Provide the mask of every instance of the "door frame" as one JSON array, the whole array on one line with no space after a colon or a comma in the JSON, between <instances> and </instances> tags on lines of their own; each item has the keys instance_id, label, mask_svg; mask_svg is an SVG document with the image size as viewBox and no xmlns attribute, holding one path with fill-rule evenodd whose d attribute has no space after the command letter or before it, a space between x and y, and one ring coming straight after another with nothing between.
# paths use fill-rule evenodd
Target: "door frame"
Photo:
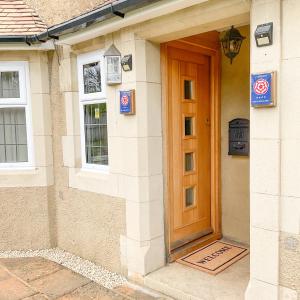
<instances>
[{"instance_id":1,"label":"door frame","mask_svg":"<svg viewBox=\"0 0 300 300\"><path fill-rule=\"evenodd\" d=\"M220 172L220 159L221 155L220 146L220 123L221 125L220 115L220 48L218 40L214 42L211 41L211 37L218 37L217 32L205 34L202 39L200 35L169 42L161 44L161 58L162 92L163 141L164 150L164 197L165 229L165 242L168 262L171 262L184 255L198 248L222 237L221 229ZM170 146L170 108L168 94L168 47L172 47L195 52L209 56L210 60L210 90L211 112L211 220L213 232L188 244L171 251L170 244L170 201L169 196L171 191L170 182L170 173L171 164L169 152Z\"/></svg>"}]
</instances>

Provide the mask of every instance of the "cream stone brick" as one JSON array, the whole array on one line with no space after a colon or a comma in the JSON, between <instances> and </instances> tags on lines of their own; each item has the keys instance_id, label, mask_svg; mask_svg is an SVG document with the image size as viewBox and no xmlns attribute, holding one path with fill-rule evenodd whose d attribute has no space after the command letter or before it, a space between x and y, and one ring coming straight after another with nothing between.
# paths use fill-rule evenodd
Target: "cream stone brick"
<instances>
[{"instance_id":1,"label":"cream stone brick","mask_svg":"<svg viewBox=\"0 0 300 300\"><path fill-rule=\"evenodd\" d=\"M53 164L53 157L52 140L52 136L34 136L33 139L34 140L35 166L39 167L48 166L52 166Z\"/></svg>"},{"instance_id":2,"label":"cream stone brick","mask_svg":"<svg viewBox=\"0 0 300 300\"><path fill-rule=\"evenodd\" d=\"M281 117L282 129L282 138L286 139L291 138L297 139L300 135L300 120L299 115L300 111L299 96L300 74L300 58L295 59L290 59L282 60L281 71L281 85L282 109ZM293 76L290 75L293 74Z\"/></svg>"},{"instance_id":3,"label":"cream stone brick","mask_svg":"<svg viewBox=\"0 0 300 300\"><path fill-rule=\"evenodd\" d=\"M106 89L106 93L108 101L107 102L107 115L108 135L110 137L119 137L120 135L120 131L119 133L118 126L119 122L121 122L121 117L119 111L119 102L118 104L119 96L119 86L107 86Z\"/></svg>"},{"instance_id":4,"label":"cream stone brick","mask_svg":"<svg viewBox=\"0 0 300 300\"><path fill-rule=\"evenodd\" d=\"M122 174L126 174L132 176L147 176L147 160L146 153L141 154L140 150L145 150L145 147L141 148L141 145L144 145L146 143L145 138L123 138L120 140L121 144L119 150L122 162ZM141 159L140 155L143 155L143 158Z\"/></svg>"},{"instance_id":5,"label":"cream stone brick","mask_svg":"<svg viewBox=\"0 0 300 300\"><path fill-rule=\"evenodd\" d=\"M72 57L72 55L82 54L84 53L96 51L100 49L105 49L109 47L110 45L111 44L106 44L105 37L101 36L98 36L93 39L84 41L80 43L72 45L72 53L70 53L70 57Z\"/></svg>"},{"instance_id":6,"label":"cream stone brick","mask_svg":"<svg viewBox=\"0 0 300 300\"><path fill-rule=\"evenodd\" d=\"M278 287L274 285L258 280L251 278L250 282L247 288L245 295L245 300L272 300L278 300L279 298Z\"/></svg>"},{"instance_id":7,"label":"cream stone brick","mask_svg":"<svg viewBox=\"0 0 300 300\"><path fill-rule=\"evenodd\" d=\"M260 228L268 230L279 231L279 196L268 195L266 194L251 193L250 209L251 221L251 226Z\"/></svg>"},{"instance_id":8,"label":"cream stone brick","mask_svg":"<svg viewBox=\"0 0 300 300\"><path fill-rule=\"evenodd\" d=\"M253 192L271 194L276 196L279 192L279 154L280 142L277 140L262 140L252 139L250 145L251 160L250 161L250 191Z\"/></svg>"},{"instance_id":9,"label":"cream stone brick","mask_svg":"<svg viewBox=\"0 0 300 300\"><path fill-rule=\"evenodd\" d=\"M80 120L79 103L78 92L65 92L64 94L66 117L66 125L67 135L79 135L80 133Z\"/></svg>"},{"instance_id":10,"label":"cream stone brick","mask_svg":"<svg viewBox=\"0 0 300 300\"><path fill-rule=\"evenodd\" d=\"M139 136L162 136L162 112L161 85L159 84L147 82L137 82L137 99L140 99L138 104L139 108L139 112L141 116L139 120L138 132Z\"/></svg>"},{"instance_id":11,"label":"cream stone brick","mask_svg":"<svg viewBox=\"0 0 300 300\"><path fill-rule=\"evenodd\" d=\"M30 99L31 103L32 115L32 130L34 135L51 135L52 133L52 128L51 109L50 98L49 94L32 94Z\"/></svg>"},{"instance_id":12,"label":"cream stone brick","mask_svg":"<svg viewBox=\"0 0 300 300\"><path fill-rule=\"evenodd\" d=\"M135 40L135 60L134 58L136 69L136 81L147 81L147 74L146 55L146 41L144 40Z\"/></svg>"},{"instance_id":13,"label":"cream stone brick","mask_svg":"<svg viewBox=\"0 0 300 300\"><path fill-rule=\"evenodd\" d=\"M109 165L109 169L111 173L122 174L124 170L123 163L124 165L124 160L122 148L123 142L123 138L117 137L109 137L108 142L108 147Z\"/></svg>"},{"instance_id":14,"label":"cream stone brick","mask_svg":"<svg viewBox=\"0 0 300 300\"><path fill-rule=\"evenodd\" d=\"M129 273L129 276L137 274L144 275L161 267L165 265L165 250L164 237L162 236L150 241L140 242L128 238L126 243L127 247L127 257Z\"/></svg>"},{"instance_id":15,"label":"cream stone brick","mask_svg":"<svg viewBox=\"0 0 300 300\"><path fill-rule=\"evenodd\" d=\"M298 29L300 24L299 13L300 8L300 4L298 0L286 0L282 2L282 58L284 59L294 57L299 57L300 38L298 33Z\"/></svg>"},{"instance_id":16,"label":"cream stone brick","mask_svg":"<svg viewBox=\"0 0 300 300\"><path fill-rule=\"evenodd\" d=\"M127 232L127 236L132 239L139 241L147 241L164 235L164 227L163 218L164 212L163 207L163 203L162 198L160 201L142 202L138 202L126 201L126 216Z\"/></svg>"},{"instance_id":17,"label":"cream stone brick","mask_svg":"<svg viewBox=\"0 0 300 300\"><path fill-rule=\"evenodd\" d=\"M60 82L59 80L60 87L60 91L63 92L78 92L77 73L77 64L75 56L72 56L72 57L60 60L59 74Z\"/></svg>"},{"instance_id":18,"label":"cream stone brick","mask_svg":"<svg viewBox=\"0 0 300 300\"><path fill-rule=\"evenodd\" d=\"M74 168L75 166L75 145L74 136L62 136L62 142L63 160L63 165L67 167L71 167Z\"/></svg>"},{"instance_id":19,"label":"cream stone brick","mask_svg":"<svg viewBox=\"0 0 300 300\"><path fill-rule=\"evenodd\" d=\"M280 296L279 300L298 300L298 295L296 290L293 290L289 288L282 286L280 286L279 290Z\"/></svg>"},{"instance_id":20,"label":"cream stone brick","mask_svg":"<svg viewBox=\"0 0 300 300\"><path fill-rule=\"evenodd\" d=\"M147 41L146 42L146 77L148 82L159 83L161 83L161 79L160 58L160 46L161 45Z\"/></svg>"},{"instance_id":21,"label":"cream stone brick","mask_svg":"<svg viewBox=\"0 0 300 300\"><path fill-rule=\"evenodd\" d=\"M162 174L163 165L162 142L162 138L160 137L149 137L148 140L148 163L149 169L148 173L149 175L153 175Z\"/></svg>"},{"instance_id":22,"label":"cream stone brick","mask_svg":"<svg viewBox=\"0 0 300 300\"><path fill-rule=\"evenodd\" d=\"M250 127L250 135L251 139L278 139L280 134L279 115L280 115L279 110L279 106L272 108L265 109L267 108L250 108L250 120L251 118Z\"/></svg>"},{"instance_id":23,"label":"cream stone brick","mask_svg":"<svg viewBox=\"0 0 300 300\"><path fill-rule=\"evenodd\" d=\"M37 62L31 63L30 61L29 66L30 87L30 89L32 94L37 93L44 93L48 94L49 92L49 83L48 68L48 64L46 63Z\"/></svg>"},{"instance_id":24,"label":"cream stone brick","mask_svg":"<svg viewBox=\"0 0 300 300\"><path fill-rule=\"evenodd\" d=\"M250 269L251 277L265 282L274 285L278 285L279 275L279 250L278 246L279 240L279 232L278 232L251 227L251 237L250 250L251 256Z\"/></svg>"},{"instance_id":25,"label":"cream stone brick","mask_svg":"<svg viewBox=\"0 0 300 300\"><path fill-rule=\"evenodd\" d=\"M280 41L280 2L282 1L276 0L271 1L252 1L252 5L251 9L253 13L251 15L251 32L252 30L251 37L252 41L250 42L255 46L251 48L251 64L259 64L262 62L269 62L277 66L280 58L280 49L279 45ZM258 24L263 24L269 22L271 19L274 25L273 30L273 45L266 47L256 47L254 37L254 32Z\"/></svg>"},{"instance_id":26,"label":"cream stone brick","mask_svg":"<svg viewBox=\"0 0 300 300\"><path fill-rule=\"evenodd\" d=\"M280 223L280 227L281 231L296 234L300 234L300 198L290 197L282 197L281 199L280 216L281 214Z\"/></svg>"},{"instance_id":27,"label":"cream stone brick","mask_svg":"<svg viewBox=\"0 0 300 300\"><path fill-rule=\"evenodd\" d=\"M81 168L82 164L81 149L81 136L77 135L75 135L74 138L74 142L75 164L75 168Z\"/></svg>"},{"instance_id":28,"label":"cream stone brick","mask_svg":"<svg viewBox=\"0 0 300 300\"><path fill-rule=\"evenodd\" d=\"M123 196L131 201L136 202L144 202L157 201L162 199L163 195L163 178L162 174L158 175L140 177L130 176L124 175L120 176L120 191Z\"/></svg>"},{"instance_id":29,"label":"cream stone brick","mask_svg":"<svg viewBox=\"0 0 300 300\"><path fill-rule=\"evenodd\" d=\"M108 136L128 137L132 138L138 136L138 119L141 119L142 115L139 113L138 102L140 98L136 97L136 115L126 115L120 114L120 106L119 102L120 96L120 90L125 90L136 89L136 85L133 83L129 84L124 84L119 88L115 90L115 94L113 98L115 103L108 102L108 111L113 111L113 113L110 117L108 114Z\"/></svg>"},{"instance_id":30,"label":"cream stone brick","mask_svg":"<svg viewBox=\"0 0 300 300\"><path fill-rule=\"evenodd\" d=\"M119 49L122 55L122 56L131 54L132 56L132 71L128 71L126 72L122 70L122 81L123 83L127 83L134 82L136 79L136 73L137 67L141 68L145 68L145 66L141 65L142 66L137 66L136 59L136 53L135 40L129 40L127 41L123 41L120 45L120 49Z\"/></svg>"},{"instance_id":31,"label":"cream stone brick","mask_svg":"<svg viewBox=\"0 0 300 300\"><path fill-rule=\"evenodd\" d=\"M123 162L122 166L123 166L122 174L126 174L132 176L145 176L161 174L162 172L162 137L150 137L148 138L124 138L120 141L121 143L120 148L117 150L121 151L121 159Z\"/></svg>"},{"instance_id":32,"label":"cream stone brick","mask_svg":"<svg viewBox=\"0 0 300 300\"><path fill-rule=\"evenodd\" d=\"M289 196L300 197L300 187L299 183L300 177L300 161L299 154L300 140L282 140L282 157L281 161L282 167L282 195Z\"/></svg>"},{"instance_id":33,"label":"cream stone brick","mask_svg":"<svg viewBox=\"0 0 300 300\"><path fill-rule=\"evenodd\" d=\"M5 187L29 187L48 186L53 184L53 168L49 166L47 167L41 167L29 169L19 170L9 169L11 170L0 170L0 188Z\"/></svg>"},{"instance_id":34,"label":"cream stone brick","mask_svg":"<svg viewBox=\"0 0 300 300\"><path fill-rule=\"evenodd\" d=\"M121 197L119 190L119 174L104 173L99 171L93 170L83 170L79 168L69 168L69 186L80 190L87 191L99 194L102 194L114 197Z\"/></svg>"},{"instance_id":35,"label":"cream stone brick","mask_svg":"<svg viewBox=\"0 0 300 300\"><path fill-rule=\"evenodd\" d=\"M136 86L130 85L125 85L121 88L125 90L127 89L136 88L136 114L127 116L125 115L121 115L119 111L119 89L115 91L115 99L114 103L108 102L109 121L108 119L109 127L109 136L138 137L157 136L161 136L162 132L161 115L161 85L159 84L143 82L138 82Z\"/></svg>"},{"instance_id":36,"label":"cream stone brick","mask_svg":"<svg viewBox=\"0 0 300 300\"><path fill-rule=\"evenodd\" d=\"M120 31L120 38L121 42L133 41L134 40L137 38L134 32L131 27L125 27L127 28L122 28Z\"/></svg>"}]
</instances>

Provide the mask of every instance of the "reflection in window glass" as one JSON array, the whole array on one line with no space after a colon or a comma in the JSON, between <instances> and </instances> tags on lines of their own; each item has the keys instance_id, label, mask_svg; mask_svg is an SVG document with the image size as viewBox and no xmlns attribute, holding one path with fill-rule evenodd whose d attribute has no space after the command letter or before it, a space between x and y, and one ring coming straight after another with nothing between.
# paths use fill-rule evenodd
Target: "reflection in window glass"
<instances>
[{"instance_id":1,"label":"reflection in window glass","mask_svg":"<svg viewBox=\"0 0 300 300\"><path fill-rule=\"evenodd\" d=\"M185 117L185 136L188 136L193 135L193 118L191 117Z\"/></svg>"},{"instance_id":2,"label":"reflection in window glass","mask_svg":"<svg viewBox=\"0 0 300 300\"><path fill-rule=\"evenodd\" d=\"M186 172L193 171L194 169L194 155L191 151L191 153L185 153L185 170Z\"/></svg>"},{"instance_id":3,"label":"reflection in window glass","mask_svg":"<svg viewBox=\"0 0 300 300\"><path fill-rule=\"evenodd\" d=\"M96 63L91 63L83 65L83 70L84 88L84 92L85 94L101 92L102 91L101 84L101 77L100 62L94 62Z\"/></svg>"},{"instance_id":4,"label":"reflection in window glass","mask_svg":"<svg viewBox=\"0 0 300 300\"><path fill-rule=\"evenodd\" d=\"M25 108L0 108L0 163L28 162L27 143L26 121L25 112Z\"/></svg>"},{"instance_id":5,"label":"reflection in window glass","mask_svg":"<svg viewBox=\"0 0 300 300\"><path fill-rule=\"evenodd\" d=\"M194 187L190 187L186 189L185 190L185 206L188 207L193 206L194 204Z\"/></svg>"},{"instance_id":6,"label":"reflection in window glass","mask_svg":"<svg viewBox=\"0 0 300 300\"><path fill-rule=\"evenodd\" d=\"M5 72L1 72L0 75L0 98L20 98L19 79L19 73L16 71L9 71Z\"/></svg>"},{"instance_id":7,"label":"reflection in window glass","mask_svg":"<svg viewBox=\"0 0 300 300\"><path fill-rule=\"evenodd\" d=\"M189 100L194 99L193 91L194 87L193 89L194 82L191 80L184 80L184 99Z\"/></svg>"},{"instance_id":8,"label":"reflection in window glass","mask_svg":"<svg viewBox=\"0 0 300 300\"><path fill-rule=\"evenodd\" d=\"M108 165L108 150L107 127L107 116L106 103L99 103L93 104L84 105L84 125L85 133L86 159L86 163L93 164L104 165Z\"/></svg>"}]
</instances>

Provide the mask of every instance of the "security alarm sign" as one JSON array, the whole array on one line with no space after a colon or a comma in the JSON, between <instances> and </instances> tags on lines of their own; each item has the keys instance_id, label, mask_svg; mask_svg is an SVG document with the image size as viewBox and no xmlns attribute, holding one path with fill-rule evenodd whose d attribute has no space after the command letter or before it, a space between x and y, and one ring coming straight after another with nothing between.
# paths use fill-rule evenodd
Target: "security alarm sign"
<instances>
[{"instance_id":1,"label":"security alarm sign","mask_svg":"<svg viewBox=\"0 0 300 300\"><path fill-rule=\"evenodd\" d=\"M251 76L251 105L254 107L266 107L275 106L275 72L271 72L267 73L253 74Z\"/></svg>"},{"instance_id":2,"label":"security alarm sign","mask_svg":"<svg viewBox=\"0 0 300 300\"><path fill-rule=\"evenodd\" d=\"M128 90L126 91L120 91L120 113L123 114L135 114L135 91L133 90Z\"/></svg>"}]
</instances>

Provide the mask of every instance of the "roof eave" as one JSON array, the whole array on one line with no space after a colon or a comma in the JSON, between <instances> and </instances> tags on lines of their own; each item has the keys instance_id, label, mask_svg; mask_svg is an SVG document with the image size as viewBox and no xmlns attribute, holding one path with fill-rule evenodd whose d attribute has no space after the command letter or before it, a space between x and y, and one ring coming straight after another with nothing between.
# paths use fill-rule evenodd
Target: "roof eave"
<instances>
[{"instance_id":1,"label":"roof eave","mask_svg":"<svg viewBox=\"0 0 300 300\"><path fill-rule=\"evenodd\" d=\"M162 0L121 0L114 2L114 4L108 4L101 7L92 11L67 21L57 25L50 27L45 31L38 34L33 35L5 36L6 35L0 36L0 43L25 43L29 45L43 43L51 39L59 39L59 37L65 34L73 33L81 29L86 28L91 25L115 17L117 14L120 18L120 12L125 13L147 5L152 4Z\"/></svg>"}]
</instances>

